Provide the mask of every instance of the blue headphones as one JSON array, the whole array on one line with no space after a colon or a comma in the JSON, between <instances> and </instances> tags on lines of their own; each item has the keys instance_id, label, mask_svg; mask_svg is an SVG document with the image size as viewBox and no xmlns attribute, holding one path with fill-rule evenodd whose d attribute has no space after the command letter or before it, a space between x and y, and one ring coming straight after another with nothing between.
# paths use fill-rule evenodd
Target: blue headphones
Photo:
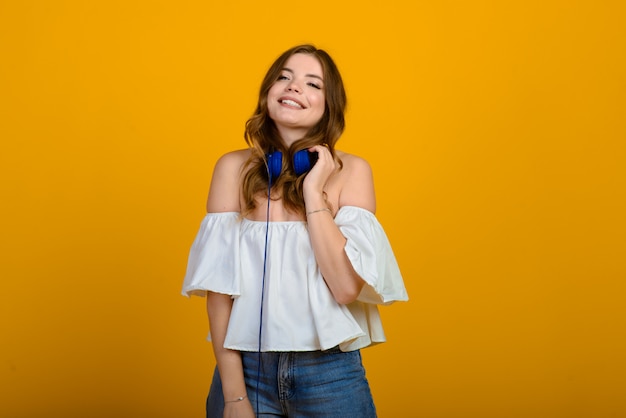
<instances>
[{"instance_id":1,"label":"blue headphones","mask_svg":"<svg viewBox=\"0 0 626 418\"><path fill-rule=\"evenodd\" d=\"M317 152L310 152L305 149L295 153L293 157L293 169L297 176L304 174L310 170L318 159L318 155ZM270 181L272 181L279 177L282 171L282 153L279 151L275 151L266 155L268 167L268 172L270 177Z\"/></svg>"}]
</instances>

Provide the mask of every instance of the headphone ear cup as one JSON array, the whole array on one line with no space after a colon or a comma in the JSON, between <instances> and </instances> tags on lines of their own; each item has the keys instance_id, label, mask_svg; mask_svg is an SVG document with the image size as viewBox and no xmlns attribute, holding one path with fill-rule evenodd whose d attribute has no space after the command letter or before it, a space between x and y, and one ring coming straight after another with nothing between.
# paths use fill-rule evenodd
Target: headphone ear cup
<instances>
[{"instance_id":1,"label":"headphone ear cup","mask_svg":"<svg viewBox=\"0 0 626 418\"><path fill-rule=\"evenodd\" d=\"M299 176L307 172L312 168L314 161L312 161L313 154L317 157L316 153L310 153L306 149L298 151L294 154L293 158L293 162L294 172Z\"/></svg>"},{"instance_id":2,"label":"headphone ear cup","mask_svg":"<svg viewBox=\"0 0 626 418\"><path fill-rule=\"evenodd\" d=\"M269 178L271 183L280 176L282 169L282 153L279 151L275 151L266 155L267 162L268 168L268 172Z\"/></svg>"}]
</instances>

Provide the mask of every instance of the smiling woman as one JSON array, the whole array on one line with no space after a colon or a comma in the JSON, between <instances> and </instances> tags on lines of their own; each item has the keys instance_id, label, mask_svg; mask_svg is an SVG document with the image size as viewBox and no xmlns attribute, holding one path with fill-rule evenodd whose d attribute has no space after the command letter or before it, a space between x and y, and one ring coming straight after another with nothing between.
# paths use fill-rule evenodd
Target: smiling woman
<instances>
[{"instance_id":1,"label":"smiling woman","mask_svg":"<svg viewBox=\"0 0 626 418\"><path fill-rule=\"evenodd\" d=\"M240 138L244 122L254 111L262 78L275 56L304 39L314 39L336 58L349 93L350 109L338 147L367 158L375 174L377 218L385 226L412 302L383 309L386 343L361 351L379 417L512 418L626 418L626 302L626 140L626 37L626 2L613 0L496 1L370 1L357 11L350 1L291 2L283 9L258 1L102 1L62 0L58 1L0 1L0 197L0 417L28 418L199 417L215 360L204 339L206 323L203 298L177 298L188 254L213 163L230 149L247 147ZM292 178L291 157L261 113L249 131L262 149L283 151L282 171L271 193L284 193L279 182ZM356 170L356 161L333 149L342 122L336 119L311 131L301 149L325 142L310 139L320 132L347 170ZM342 97L322 55L315 51L324 70L325 118L341 118ZM264 312L265 318L282 317L290 323L301 319L274 304L278 314ZM310 206L309 223L331 216L322 207ZM271 74L262 101L287 65L285 60ZM247 204L220 196L224 211ZM258 176L262 197L267 191L265 166ZM287 199L271 201L272 219L280 219L275 211ZM277 257L277 240L271 236L269 256ZM267 141L258 142L260 126L268 129ZM233 262L232 252L215 266Z\"/></svg>"},{"instance_id":2,"label":"smiling woman","mask_svg":"<svg viewBox=\"0 0 626 418\"><path fill-rule=\"evenodd\" d=\"M216 164L207 204L207 213L192 247L183 288L183 294L206 296L212 341L217 363L207 403L207 417L269 415L289 417L332 416L371 418L377 416L359 349L385 341L377 306L408 298L393 252L382 228L376 219L373 181L369 163L356 156L335 150L334 146L343 131L346 97L341 77L332 59L323 51L309 45L289 49L272 65L263 82L256 111L246 124L246 139L251 148L227 153ZM299 160L308 153L316 153L315 158L303 158L313 166L300 171Z\"/></svg>"},{"instance_id":3,"label":"smiling woman","mask_svg":"<svg viewBox=\"0 0 626 418\"><path fill-rule=\"evenodd\" d=\"M324 112L324 96L322 68L320 62L314 57L308 54L298 53L290 57L280 75L278 79L271 88L268 95L268 112L285 144L289 146L297 140L305 136L308 131L320 120Z\"/></svg>"}]
</instances>

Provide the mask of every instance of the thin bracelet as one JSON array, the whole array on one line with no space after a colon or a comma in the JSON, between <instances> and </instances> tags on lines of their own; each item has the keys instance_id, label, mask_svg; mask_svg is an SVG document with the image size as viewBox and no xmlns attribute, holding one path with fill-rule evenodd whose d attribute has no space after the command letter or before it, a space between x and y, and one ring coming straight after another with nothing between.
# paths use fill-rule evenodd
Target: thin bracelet
<instances>
[{"instance_id":1,"label":"thin bracelet","mask_svg":"<svg viewBox=\"0 0 626 418\"><path fill-rule=\"evenodd\" d=\"M233 400L224 401L224 403L229 403L238 402L242 401L248 397L246 396L241 396L243 397L239 397Z\"/></svg>"},{"instance_id":2,"label":"thin bracelet","mask_svg":"<svg viewBox=\"0 0 626 418\"><path fill-rule=\"evenodd\" d=\"M326 208L321 208L323 209L319 209L307 212L306 215L308 216L312 214L324 211L326 211L332 215L332 213L330 209Z\"/></svg>"}]
</instances>

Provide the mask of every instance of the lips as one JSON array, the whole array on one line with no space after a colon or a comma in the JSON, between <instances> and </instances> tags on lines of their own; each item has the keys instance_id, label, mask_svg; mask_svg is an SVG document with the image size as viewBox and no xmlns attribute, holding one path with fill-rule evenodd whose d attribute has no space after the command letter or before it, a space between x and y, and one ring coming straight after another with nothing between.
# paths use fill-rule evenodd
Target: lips
<instances>
[{"instance_id":1,"label":"lips","mask_svg":"<svg viewBox=\"0 0 626 418\"><path fill-rule=\"evenodd\" d=\"M298 109L305 109L306 107L300 102L292 98L286 97L282 97L277 101L283 105L293 108Z\"/></svg>"}]
</instances>

